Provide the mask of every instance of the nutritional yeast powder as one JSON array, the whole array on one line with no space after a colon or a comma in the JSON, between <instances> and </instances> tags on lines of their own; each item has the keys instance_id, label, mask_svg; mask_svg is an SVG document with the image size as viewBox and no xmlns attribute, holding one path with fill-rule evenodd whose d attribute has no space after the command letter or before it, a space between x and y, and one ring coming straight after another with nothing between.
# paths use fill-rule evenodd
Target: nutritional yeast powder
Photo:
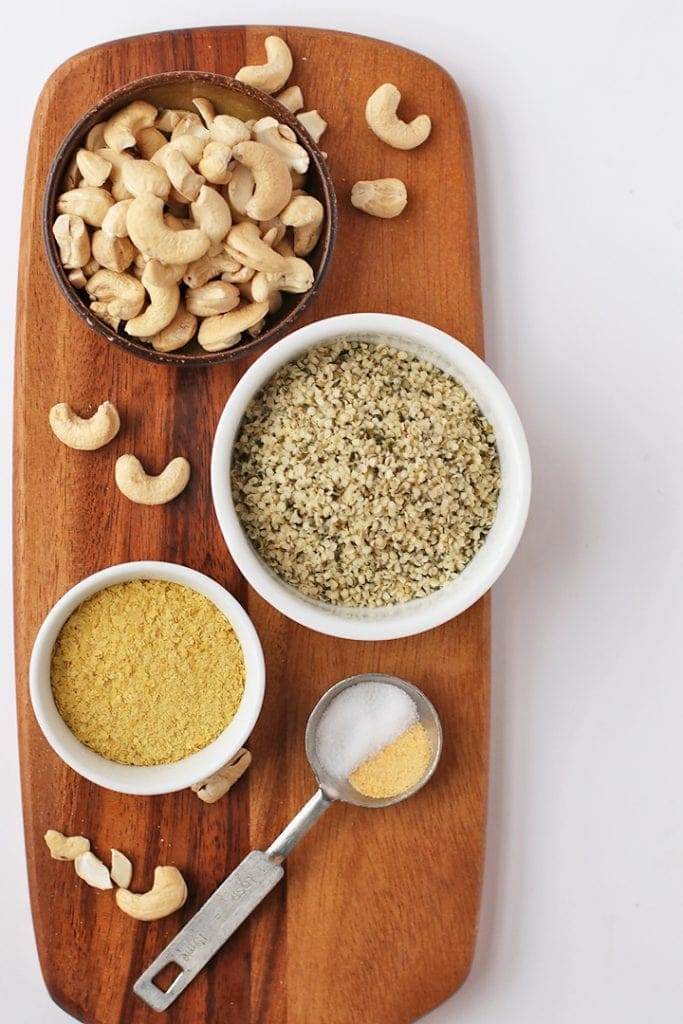
<instances>
[{"instance_id":1,"label":"nutritional yeast powder","mask_svg":"<svg viewBox=\"0 0 683 1024\"><path fill-rule=\"evenodd\" d=\"M79 740L109 760L125 764L152 765L173 762L202 749L214 740L234 717L244 692L245 669L242 648L228 620L209 599L186 586L159 580L132 580L103 589L83 603L65 623L54 646L51 667L52 690L59 713Z\"/></svg>"}]
</instances>

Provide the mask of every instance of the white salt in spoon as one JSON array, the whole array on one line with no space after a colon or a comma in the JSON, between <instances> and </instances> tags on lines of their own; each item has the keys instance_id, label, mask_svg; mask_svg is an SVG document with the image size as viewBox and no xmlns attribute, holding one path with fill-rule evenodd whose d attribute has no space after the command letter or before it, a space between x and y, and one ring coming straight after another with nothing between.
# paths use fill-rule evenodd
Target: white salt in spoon
<instances>
[{"instance_id":1,"label":"white salt in spoon","mask_svg":"<svg viewBox=\"0 0 683 1024\"><path fill-rule=\"evenodd\" d=\"M348 678L332 686L317 703L308 720L305 738L306 753L319 786L318 790L265 851L252 850L159 955L135 983L134 992L153 1009L160 1011L167 1009L250 914L284 876L283 861L334 801L338 800L361 807L386 807L403 801L418 791L432 776L440 756L442 745L442 732L439 718L432 704L419 689L404 680L384 674L363 674ZM347 780L335 777L321 765L317 742L320 720L333 700L344 690L360 683L385 683L399 688L411 698L417 709L418 721L426 731L431 747L431 760L425 772L415 785L396 796L388 798L367 797L358 792ZM169 966L178 970L169 986L162 990L154 980Z\"/></svg>"}]
</instances>

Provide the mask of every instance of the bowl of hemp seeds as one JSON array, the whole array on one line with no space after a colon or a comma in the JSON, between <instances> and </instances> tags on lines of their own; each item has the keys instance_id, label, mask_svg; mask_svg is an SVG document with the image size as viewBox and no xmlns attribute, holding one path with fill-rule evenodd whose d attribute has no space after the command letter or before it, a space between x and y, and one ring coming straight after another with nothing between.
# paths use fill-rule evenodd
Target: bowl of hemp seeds
<instances>
[{"instance_id":1,"label":"bowl of hemp seeds","mask_svg":"<svg viewBox=\"0 0 683 1024\"><path fill-rule=\"evenodd\" d=\"M153 795L181 790L209 777L231 760L247 741L262 709L265 681L264 657L256 630L237 600L213 579L183 565L143 560L111 566L80 581L57 602L45 618L34 643L29 673L31 699L38 723L52 748L69 766L89 780L111 790L134 795Z\"/></svg>"},{"instance_id":2,"label":"bowl of hemp seeds","mask_svg":"<svg viewBox=\"0 0 683 1024\"><path fill-rule=\"evenodd\" d=\"M220 528L233 559L251 586L268 602L294 621L327 635L360 640L385 640L417 634L439 625L466 610L487 591L509 563L525 526L530 497L531 474L528 449L521 421L505 388L486 364L461 342L428 324L391 314L361 313L334 317L302 327L270 348L248 369L229 397L215 433L211 470L213 501Z\"/></svg>"}]
</instances>

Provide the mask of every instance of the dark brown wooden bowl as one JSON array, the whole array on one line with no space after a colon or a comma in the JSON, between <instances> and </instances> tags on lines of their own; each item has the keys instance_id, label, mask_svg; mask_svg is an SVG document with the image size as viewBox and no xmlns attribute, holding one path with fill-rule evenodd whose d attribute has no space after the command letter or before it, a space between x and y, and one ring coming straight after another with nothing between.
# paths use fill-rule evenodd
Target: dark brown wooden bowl
<instances>
[{"instance_id":1,"label":"dark brown wooden bowl","mask_svg":"<svg viewBox=\"0 0 683 1024\"><path fill-rule=\"evenodd\" d=\"M289 333L314 299L323 282L333 253L337 224L337 206L333 184L321 151L294 115L274 99L260 90L229 77L205 71L172 71L136 80L107 95L82 116L66 136L53 161L47 180L43 208L43 235L50 267L67 301L91 328L108 340L126 351L158 363L193 366L215 364L237 359L261 349ZM324 226L319 242L306 259L313 267L315 278L312 288L307 293L283 295L283 306L275 315L269 315L264 331L256 338L247 337L232 348L214 353L205 352L195 340L175 352L156 352L150 344L113 329L96 317L90 310L85 292L73 287L60 261L58 247L52 233L52 227L57 215L57 198L64 190L63 183L68 166L94 124L109 118L115 111L139 98L159 106L193 110L191 99L200 96L209 98L217 112L240 117L244 120L270 115L293 129L299 142L309 152L310 162L306 190L320 200L325 210Z\"/></svg>"}]
</instances>

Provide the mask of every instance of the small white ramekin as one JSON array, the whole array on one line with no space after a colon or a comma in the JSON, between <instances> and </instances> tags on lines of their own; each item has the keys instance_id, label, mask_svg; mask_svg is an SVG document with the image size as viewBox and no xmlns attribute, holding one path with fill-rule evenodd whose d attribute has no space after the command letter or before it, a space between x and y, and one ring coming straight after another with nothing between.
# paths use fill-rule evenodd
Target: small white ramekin
<instances>
[{"instance_id":1,"label":"small white ramekin","mask_svg":"<svg viewBox=\"0 0 683 1024\"><path fill-rule=\"evenodd\" d=\"M228 399L217 428L213 445L211 475L214 507L223 536L236 564L248 582L263 598L289 618L316 631L337 637L364 640L385 640L417 634L441 624L467 609L490 588L511 559L524 529L530 500L531 472L527 443L521 422L507 391L487 365L461 342L428 324L391 314L360 313L332 317L300 328L262 354L242 377ZM245 410L253 398L279 368L316 346L342 338L385 341L429 361L456 378L475 399L494 429L500 458L501 488L495 522L479 551L463 571L444 587L427 597L383 608L346 608L311 599L282 580L255 552L236 514L230 486L230 473L233 448Z\"/></svg>"},{"instance_id":2,"label":"small white ramekin","mask_svg":"<svg viewBox=\"0 0 683 1024\"><path fill-rule=\"evenodd\" d=\"M51 609L40 628L33 646L29 672L30 694L35 715L45 737L57 754L74 770L92 782L114 791L137 795L155 795L184 789L214 773L234 756L250 735L260 713L265 690L265 667L261 645L253 624L236 599L215 581L203 574L182 565L156 561L141 561L113 565L85 578L68 591ZM52 651L62 627L70 616L85 600L107 587L134 579L162 580L186 586L207 597L228 619L242 647L245 664L245 690L235 717L218 737L204 749L173 763L150 766L123 765L104 758L79 741L61 718L53 698L50 675Z\"/></svg>"}]
</instances>

